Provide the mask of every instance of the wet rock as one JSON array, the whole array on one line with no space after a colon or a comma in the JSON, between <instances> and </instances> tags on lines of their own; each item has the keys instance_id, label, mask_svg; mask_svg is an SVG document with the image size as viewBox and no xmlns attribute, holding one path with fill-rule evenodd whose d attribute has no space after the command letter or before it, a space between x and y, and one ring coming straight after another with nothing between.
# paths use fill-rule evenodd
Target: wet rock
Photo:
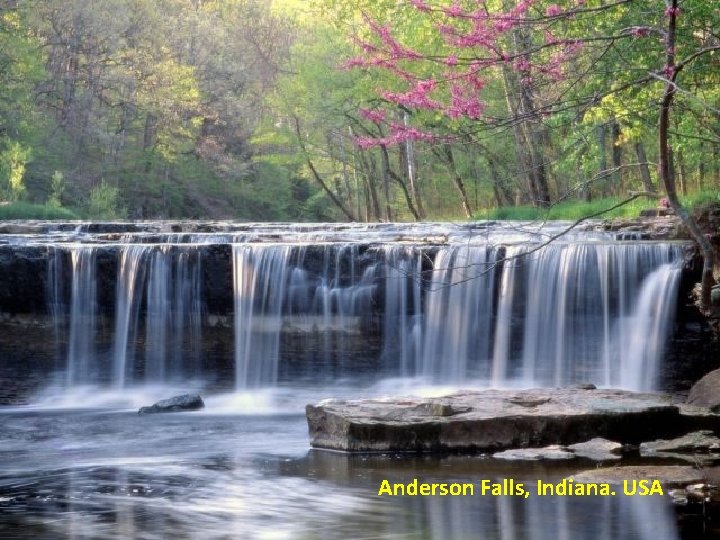
<instances>
[{"instance_id":1,"label":"wet rock","mask_svg":"<svg viewBox=\"0 0 720 540\"><path fill-rule=\"evenodd\" d=\"M668 240L681 240L688 239L689 235L683 226L680 219L675 215L664 215L662 212L657 215L651 215L641 216L635 219L619 218L604 221L601 225L594 225L596 230L612 231L618 233L619 239ZM656 211L651 214L658 214Z\"/></svg>"},{"instance_id":2,"label":"wet rock","mask_svg":"<svg viewBox=\"0 0 720 540\"><path fill-rule=\"evenodd\" d=\"M581 383L574 386L572 387L581 390L593 390L597 389L597 385L590 383Z\"/></svg>"},{"instance_id":3,"label":"wet rock","mask_svg":"<svg viewBox=\"0 0 720 540\"><path fill-rule=\"evenodd\" d=\"M572 459L576 457L574 453L569 451L558 445L552 445L544 448L513 449L495 453L493 457L498 459L526 461L543 460L563 460Z\"/></svg>"},{"instance_id":4,"label":"wet rock","mask_svg":"<svg viewBox=\"0 0 720 540\"><path fill-rule=\"evenodd\" d=\"M707 374L692 387L688 396L687 403L693 405L707 407L713 412L720 412L720 370L714 370Z\"/></svg>"},{"instance_id":5,"label":"wet rock","mask_svg":"<svg viewBox=\"0 0 720 540\"><path fill-rule=\"evenodd\" d=\"M720 459L720 439L714 435L712 431L705 430L687 434L681 437L669 440L662 439L650 442L645 442L640 445L640 454L644 457L658 457L684 459L694 462L700 461L705 462Z\"/></svg>"},{"instance_id":6,"label":"wet rock","mask_svg":"<svg viewBox=\"0 0 720 540\"><path fill-rule=\"evenodd\" d=\"M344 401L328 400L306 408L312 447L356 452L391 451L449 451L476 452L573 444L598 437L634 444L661 436L676 436L683 431L678 407L671 404L669 398L653 394L644 394L615 390L596 390L590 391L566 388L518 391L487 390L462 392L439 398L405 398Z\"/></svg>"},{"instance_id":7,"label":"wet rock","mask_svg":"<svg viewBox=\"0 0 720 540\"><path fill-rule=\"evenodd\" d=\"M659 480L664 488L683 486L703 481L703 472L690 466L675 466L625 466L598 468L580 472L572 476L575 482L590 483L606 483L616 485L620 485L627 481L638 480Z\"/></svg>"},{"instance_id":8,"label":"wet rock","mask_svg":"<svg viewBox=\"0 0 720 540\"><path fill-rule=\"evenodd\" d=\"M594 438L585 442L569 445L568 449L574 452L576 456L598 461L616 460L621 458L620 454L623 448L622 444L602 438Z\"/></svg>"},{"instance_id":9,"label":"wet rock","mask_svg":"<svg viewBox=\"0 0 720 540\"><path fill-rule=\"evenodd\" d=\"M139 408L138 414L165 413L198 410L203 409L205 405L200 395L194 394L184 394L167 399L159 401L153 405Z\"/></svg>"}]
</instances>

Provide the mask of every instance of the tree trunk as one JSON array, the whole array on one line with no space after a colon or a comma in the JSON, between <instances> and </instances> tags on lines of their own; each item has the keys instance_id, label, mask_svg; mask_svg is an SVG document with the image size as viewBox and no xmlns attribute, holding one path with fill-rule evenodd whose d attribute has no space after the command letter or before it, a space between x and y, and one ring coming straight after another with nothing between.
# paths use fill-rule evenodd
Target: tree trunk
<instances>
[{"instance_id":1,"label":"tree trunk","mask_svg":"<svg viewBox=\"0 0 720 540\"><path fill-rule=\"evenodd\" d=\"M606 124L599 124L596 129L597 142L599 151L599 159L598 166L599 170L598 174L598 178L601 182L602 187L600 191L603 197L607 197L609 193L606 179L608 166L607 167L606 146Z\"/></svg>"},{"instance_id":2,"label":"tree trunk","mask_svg":"<svg viewBox=\"0 0 720 540\"><path fill-rule=\"evenodd\" d=\"M684 197L688 196L687 195L689 178L688 178L686 166L684 158L682 151L678 151L677 156L677 160L681 192Z\"/></svg>"},{"instance_id":3,"label":"tree trunk","mask_svg":"<svg viewBox=\"0 0 720 540\"><path fill-rule=\"evenodd\" d=\"M543 146L542 127L539 123L535 103L534 87L531 76L520 77L519 84L520 94L519 121L529 148L530 166L530 174L536 194L533 204L539 207L548 207L550 203L550 194L548 185ZM532 49L532 39L527 29L520 25L513 33L516 52L523 54Z\"/></svg>"},{"instance_id":4,"label":"tree trunk","mask_svg":"<svg viewBox=\"0 0 720 540\"><path fill-rule=\"evenodd\" d=\"M420 216L414 205L407 186L401 177L392 170L388 151L386 145L380 145L385 173L386 176L395 180L400 186L405 198L409 210L416 222L420 220Z\"/></svg>"},{"instance_id":5,"label":"tree trunk","mask_svg":"<svg viewBox=\"0 0 720 540\"><path fill-rule=\"evenodd\" d=\"M299 118L294 116L295 129L297 140L306 162L315 179L324 191L333 202L351 222L358 221L352 213L327 185L319 174L311 160L303 141Z\"/></svg>"},{"instance_id":6,"label":"tree trunk","mask_svg":"<svg viewBox=\"0 0 720 540\"><path fill-rule=\"evenodd\" d=\"M512 120L513 135L515 144L516 158L520 175L524 177L528 197L532 202L539 198L533 177L533 167L531 157L528 152L529 142L526 140L519 120ZM513 84L515 78L514 75L507 66L503 66L503 78L506 101L510 115L514 119L519 118L519 107L514 97L517 93L516 89Z\"/></svg>"},{"instance_id":7,"label":"tree trunk","mask_svg":"<svg viewBox=\"0 0 720 540\"><path fill-rule=\"evenodd\" d=\"M451 145L445 142L442 146L444 156L444 160L449 171L453 179L453 182L460 196L462 208L467 218L472 218L472 212L463 181L457 170L453 154Z\"/></svg>"},{"instance_id":8,"label":"tree trunk","mask_svg":"<svg viewBox=\"0 0 720 540\"><path fill-rule=\"evenodd\" d=\"M375 184L373 180L376 176L375 167L368 162L368 157L366 153L362 151L358 153L364 174L363 174L367 196L368 216L370 222L370 215L374 221L379 221L381 216L377 191Z\"/></svg>"},{"instance_id":9,"label":"tree trunk","mask_svg":"<svg viewBox=\"0 0 720 540\"><path fill-rule=\"evenodd\" d=\"M669 138L670 115L676 91L675 82L680 71L676 68L675 55L677 20L678 0L668 0L668 27L666 39L666 62L665 71L671 74L665 86L660 110L659 129L660 178L665 187L670 205L689 230L700 247L704 259L703 264L700 303L700 308L704 311L708 311L711 306L711 290L715 283L713 275L714 259L713 248L707 236L705 236L696 221L688 212L681 203L678 197L672 168Z\"/></svg>"},{"instance_id":10,"label":"tree trunk","mask_svg":"<svg viewBox=\"0 0 720 540\"><path fill-rule=\"evenodd\" d=\"M408 139L405 144L406 171L415 207L417 210L417 219L424 219L426 215L423 204L417 179L417 164L415 154L415 146L413 141ZM405 126L409 125L408 113L405 111L403 118Z\"/></svg>"},{"instance_id":11,"label":"tree trunk","mask_svg":"<svg viewBox=\"0 0 720 540\"><path fill-rule=\"evenodd\" d=\"M647 193L654 193L656 190L654 185L653 185L649 167L647 157L644 146L640 140L635 145L636 154L639 164L640 175L643 188Z\"/></svg>"},{"instance_id":12,"label":"tree trunk","mask_svg":"<svg viewBox=\"0 0 720 540\"><path fill-rule=\"evenodd\" d=\"M620 144L621 131L619 123L617 121L613 121L611 126L612 142L612 158L613 164L612 179L613 187L616 196L623 191L622 156L622 148Z\"/></svg>"}]
</instances>

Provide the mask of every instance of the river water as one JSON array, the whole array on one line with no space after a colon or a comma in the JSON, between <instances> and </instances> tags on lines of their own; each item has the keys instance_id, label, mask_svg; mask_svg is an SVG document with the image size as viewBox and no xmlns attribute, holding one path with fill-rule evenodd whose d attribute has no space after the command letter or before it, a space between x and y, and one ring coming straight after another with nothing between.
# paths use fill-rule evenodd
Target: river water
<instances>
[{"instance_id":1,"label":"river water","mask_svg":"<svg viewBox=\"0 0 720 540\"><path fill-rule=\"evenodd\" d=\"M421 482L454 482L480 484L483 479L512 478L533 487L538 479L556 481L595 464L588 462L508 462L486 456L412 456L388 454L356 456L310 449L302 403L322 395L370 395L379 389L336 388L321 390L279 390L210 398L205 412L138 416L135 409L119 408L88 409L32 408L6 409L0 413L0 538L95 539L142 538L255 539L579 539L669 539L681 538L669 497L580 497L536 496L534 492L528 499L476 494L463 497L378 497L381 480L406 483L416 478ZM229 412L245 408L247 414ZM135 400L151 397L145 392Z\"/></svg>"}]
</instances>

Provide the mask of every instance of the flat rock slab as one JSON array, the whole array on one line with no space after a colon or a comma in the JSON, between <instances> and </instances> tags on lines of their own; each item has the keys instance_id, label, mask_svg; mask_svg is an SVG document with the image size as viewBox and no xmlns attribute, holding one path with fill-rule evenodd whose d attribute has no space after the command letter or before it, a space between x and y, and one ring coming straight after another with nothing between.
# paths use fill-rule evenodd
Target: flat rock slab
<instances>
[{"instance_id":1,"label":"flat rock slab","mask_svg":"<svg viewBox=\"0 0 720 540\"><path fill-rule=\"evenodd\" d=\"M659 480L664 487L686 486L687 485L703 481L703 472L691 466L617 466L619 467L598 468L580 472L572 476L573 480L578 483L606 483L614 485L619 485L626 481L637 480Z\"/></svg>"},{"instance_id":2,"label":"flat rock slab","mask_svg":"<svg viewBox=\"0 0 720 540\"><path fill-rule=\"evenodd\" d=\"M661 439L650 442L645 442L640 445L640 452L642 456L652 456L667 452L674 453L692 453L715 452L720 451L720 439L714 435L713 431L697 431L674 439L668 440Z\"/></svg>"},{"instance_id":3,"label":"flat rock slab","mask_svg":"<svg viewBox=\"0 0 720 540\"><path fill-rule=\"evenodd\" d=\"M639 444L640 442L679 434L682 420L679 410L666 396L616 390L573 389L498 390L465 391L439 398L395 398L346 401L328 400L306 408L312 447L354 452L382 452L389 451L412 452L478 452L572 444L599 437L623 443Z\"/></svg>"}]
</instances>

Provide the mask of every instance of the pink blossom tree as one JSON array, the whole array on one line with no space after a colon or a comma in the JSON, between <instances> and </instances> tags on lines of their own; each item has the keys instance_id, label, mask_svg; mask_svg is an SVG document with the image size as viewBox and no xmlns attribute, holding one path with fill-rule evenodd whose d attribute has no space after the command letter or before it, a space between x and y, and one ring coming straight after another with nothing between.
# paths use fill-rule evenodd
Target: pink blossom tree
<instances>
[{"instance_id":1,"label":"pink blossom tree","mask_svg":"<svg viewBox=\"0 0 720 540\"><path fill-rule=\"evenodd\" d=\"M547 175L548 160L542 151L547 122L572 110L579 117L611 96L632 101L642 87L656 93L655 117L658 124L658 174L672 208L680 216L701 249L705 260L701 304L706 310L710 303L710 289L713 284L713 247L677 197L671 152L671 112L679 93L692 94L692 90L680 86L679 74L702 60L707 61L720 49L720 37L705 18L718 17L710 1L694 7L694 18L679 31L682 14L678 0L665 0L665 6L646 0L618 0L607 2L584 0L406 0L420 15L431 21L434 32L433 47L411 46L389 25L365 16L368 32L355 40L362 53L347 62L347 66L391 74L394 83L378 90L379 105L362 111L365 119L384 128L383 135L358 137L357 144L361 149L399 144L408 141L438 142L446 148L454 135L442 129L462 122L492 126L502 121L487 114L486 89L495 81L502 80L511 119L504 124L512 128L517 157L525 172L527 189L536 206L551 205L551 192ZM431 116L436 121L411 124L396 121L392 111L399 109L413 112L416 119ZM605 57L614 57L616 78L610 78L601 71ZM654 107L645 103L643 115L647 118Z\"/></svg>"}]
</instances>

